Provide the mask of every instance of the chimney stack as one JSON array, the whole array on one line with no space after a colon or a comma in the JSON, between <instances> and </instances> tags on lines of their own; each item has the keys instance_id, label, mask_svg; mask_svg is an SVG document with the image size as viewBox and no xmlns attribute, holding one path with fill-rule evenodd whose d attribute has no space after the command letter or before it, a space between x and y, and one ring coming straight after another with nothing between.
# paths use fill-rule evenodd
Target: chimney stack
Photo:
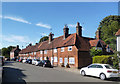
<instances>
[{"instance_id":1,"label":"chimney stack","mask_svg":"<svg viewBox=\"0 0 120 84\"><path fill-rule=\"evenodd\" d=\"M32 46L32 43L30 43L29 46Z\"/></svg>"},{"instance_id":2,"label":"chimney stack","mask_svg":"<svg viewBox=\"0 0 120 84\"><path fill-rule=\"evenodd\" d=\"M79 22L77 22L76 31L77 35L81 37L82 35L82 26L80 26Z\"/></svg>"},{"instance_id":3,"label":"chimney stack","mask_svg":"<svg viewBox=\"0 0 120 84\"><path fill-rule=\"evenodd\" d=\"M52 34L52 31L49 35L49 42L50 44L53 39L54 34Z\"/></svg>"},{"instance_id":4,"label":"chimney stack","mask_svg":"<svg viewBox=\"0 0 120 84\"><path fill-rule=\"evenodd\" d=\"M96 34L96 39L102 39L100 38L101 30L100 29L97 29Z\"/></svg>"},{"instance_id":5,"label":"chimney stack","mask_svg":"<svg viewBox=\"0 0 120 84\"><path fill-rule=\"evenodd\" d=\"M17 49L19 49L19 45L17 45Z\"/></svg>"},{"instance_id":6,"label":"chimney stack","mask_svg":"<svg viewBox=\"0 0 120 84\"><path fill-rule=\"evenodd\" d=\"M69 29L67 25L68 24L66 24L63 29L64 35L64 39L66 39L68 37L69 33Z\"/></svg>"}]
</instances>

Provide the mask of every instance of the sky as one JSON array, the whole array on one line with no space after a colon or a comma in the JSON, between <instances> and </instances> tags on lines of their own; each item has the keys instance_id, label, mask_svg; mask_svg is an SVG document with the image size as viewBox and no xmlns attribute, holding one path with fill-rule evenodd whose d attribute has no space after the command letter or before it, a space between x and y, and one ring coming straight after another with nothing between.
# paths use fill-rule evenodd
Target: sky
<instances>
[{"instance_id":1,"label":"sky","mask_svg":"<svg viewBox=\"0 0 120 84\"><path fill-rule=\"evenodd\" d=\"M0 17L2 20L2 44L0 47L0 48L4 47L20 45L20 48L25 47L30 43L34 44L38 42L39 42L40 38L44 36L49 35L50 32L54 33L54 38L59 36L63 35L63 29L65 24L67 24L69 28L69 34L76 33L76 25L78 21L82 27L82 36L86 37L90 37L94 38L95 37L95 33L97 29L99 26L99 22L104 18L107 16L112 15L118 15L118 2L3 2L2 5L2 16L0 16Z\"/></svg>"}]
</instances>

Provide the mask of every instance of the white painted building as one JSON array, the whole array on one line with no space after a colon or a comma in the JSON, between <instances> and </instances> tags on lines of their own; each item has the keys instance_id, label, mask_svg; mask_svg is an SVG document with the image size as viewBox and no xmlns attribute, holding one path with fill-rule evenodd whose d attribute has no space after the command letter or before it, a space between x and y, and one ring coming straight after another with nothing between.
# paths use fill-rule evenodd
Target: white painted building
<instances>
[{"instance_id":1,"label":"white painted building","mask_svg":"<svg viewBox=\"0 0 120 84\"><path fill-rule=\"evenodd\" d=\"M120 52L120 29L116 32L117 40L117 51Z\"/></svg>"}]
</instances>

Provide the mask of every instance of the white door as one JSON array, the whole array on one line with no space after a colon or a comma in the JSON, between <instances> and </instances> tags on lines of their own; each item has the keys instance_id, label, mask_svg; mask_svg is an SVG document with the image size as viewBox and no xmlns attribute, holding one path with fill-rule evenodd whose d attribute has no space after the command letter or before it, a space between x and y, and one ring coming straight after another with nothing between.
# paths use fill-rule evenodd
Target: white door
<instances>
[{"instance_id":1,"label":"white door","mask_svg":"<svg viewBox=\"0 0 120 84\"><path fill-rule=\"evenodd\" d=\"M53 57L51 57L51 65L53 65Z\"/></svg>"},{"instance_id":2,"label":"white door","mask_svg":"<svg viewBox=\"0 0 120 84\"><path fill-rule=\"evenodd\" d=\"M68 58L64 58L64 66L66 66L68 62Z\"/></svg>"}]
</instances>

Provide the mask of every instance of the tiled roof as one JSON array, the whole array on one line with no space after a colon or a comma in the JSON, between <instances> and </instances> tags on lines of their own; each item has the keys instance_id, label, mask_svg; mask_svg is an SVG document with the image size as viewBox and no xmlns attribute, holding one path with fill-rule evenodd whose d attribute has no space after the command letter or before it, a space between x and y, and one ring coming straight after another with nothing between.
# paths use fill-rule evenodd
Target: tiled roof
<instances>
[{"instance_id":1,"label":"tiled roof","mask_svg":"<svg viewBox=\"0 0 120 84\"><path fill-rule=\"evenodd\" d=\"M98 43L99 40L102 44L102 45L106 45L106 44L103 40L97 39L93 40L90 40L89 42L91 46L91 47L95 47Z\"/></svg>"},{"instance_id":2,"label":"tiled roof","mask_svg":"<svg viewBox=\"0 0 120 84\"><path fill-rule=\"evenodd\" d=\"M120 35L120 28L116 33L115 35L117 36Z\"/></svg>"},{"instance_id":3,"label":"tiled roof","mask_svg":"<svg viewBox=\"0 0 120 84\"><path fill-rule=\"evenodd\" d=\"M63 36L62 36L55 38L49 43L49 40L45 41L42 42L32 46L28 46L24 49L21 51L20 52L20 53L24 53L33 52L41 50L46 50L54 48L62 47L74 45L81 51L89 51L90 48L96 46L100 40L100 42L101 42L103 46L107 44L103 41L99 39L90 38L86 37L82 37L78 36L75 32L74 34L69 34L69 35L66 39L62 39L65 37Z\"/></svg>"},{"instance_id":4,"label":"tiled roof","mask_svg":"<svg viewBox=\"0 0 120 84\"><path fill-rule=\"evenodd\" d=\"M43 50L50 49L54 48L67 46L72 45L76 44L75 43L76 35L76 33L72 34L70 34L64 41L63 36L58 37L53 39L51 43L50 44L48 40L41 43L40 44L38 47L38 50Z\"/></svg>"},{"instance_id":5,"label":"tiled roof","mask_svg":"<svg viewBox=\"0 0 120 84\"><path fill-rule=\"evenodd\" d=\"M76 45L77 48L82 51L89 51L90 46L89 41L89 40L93 40L93 38L83 37L78 36L75 32L74 34L69 34L69 35L66 39L62 39L65 37L63 36L62 36L55 38L49 43L49 40L45 41L42 42L38 44L33 46L29 46L24 49L21 51L19 52L21 53L25 53L32 52L40 50L46 50L54 48L63 47L67 46Z\"/></svg>"},{"instance_id":6,"label":"tiled roof","mask_svg":"<svg viewBox=\"0 0 120 84\"><path fill-rule=\"evenodd\" d=\"M13 52L18 48L14 48L10 51Z\"/></svg>"}]
</instances>

